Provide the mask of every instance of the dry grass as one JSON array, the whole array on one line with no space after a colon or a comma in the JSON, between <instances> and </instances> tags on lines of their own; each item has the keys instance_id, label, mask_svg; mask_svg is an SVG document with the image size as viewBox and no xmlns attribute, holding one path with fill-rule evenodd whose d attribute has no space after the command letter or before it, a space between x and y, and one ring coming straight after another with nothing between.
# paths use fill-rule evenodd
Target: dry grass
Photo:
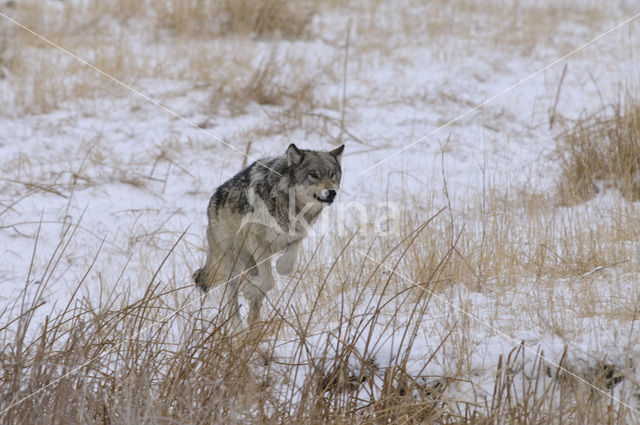
<instances>
[{"instance_id":1,"label":"dry grass","mask_svg":"<svg viewBox=\"0 0 640 425\"><path fill-rule=\"evenodd\" d=\"M521 2L493 2L489 4L472 0L457 3L435 2L426 5L410 3L399 8L394 4L363 1L352 4L327 0L322 2L270 0L146 1L120 0L88 6L81 2L71 1L58 3L28 0L0 5L0 9L28 27L77 54L117 78L140 89L142 78L168 78L200 84L210 84L214 107L224 104L233 113L243 113L248 101L263 104L281 104L283 97L305 106L288 108L276 119L301 125L300 114L308 114L309 93L325 83L339 83L343 76L327 68L338 59L329 56L323 64L309 63L294 76L285 53L278 56L274 62L265 59L265 46L283 39L302 41L319 40L336 46L344 41L344 30L336 31L330 19L312 26L312 19L323 11L339 15L345 12L358 13L362 18L353 23L353 31L362 35L351 47L352 61L358 63L369 52L386 55L396 61L412 61L401 52L404 45L427 45L437 55L461 55L477 50L478 46L503 49L529 55L539 46L550 47L565 52L562 23L570 21L599 30L610 17L599 3L583 4L579 10L561 3L549 8ZM0 107L5 114L51 112L66 102L78 99L120 95L127 93L30 34L4 21L0 23L0 63L6 71L12 90L4 97L11 100ZM340 104L341 99L324 99L323 104ZM324 27L330 36L327 40L320 32ZM14 41L9 47L1 41L10 38ZM293 114L294 120L284 119Z\"/></svg>"},{"instance_id":2,"label":"dry grass","mask_svg":"<svg viewBox=\"0 0 640 425\"><path fill-rule=\"evenodd\" d=\"M402 213L400 233L376 242L358 235L346 235L303 255L298 273L273 294L257 327L231 335L226 324L227 311L203 308L190 284L182 288L179 276L163 282L150 275L140 296L121 290L132 282L100 283L100 298L76 296L41 323L31 319L44 306L42 296L78 227L68 226L44 275L29 279L23 295L1 316L5 324L0 333L4 349L0 364L0 410L13 406L2 416L5 424L40 423L144 424L197 423L338 423L342 424L419 423L469 424L577 422L627 424L634 419L627 409L513 343L513 350L493 360L497 364L490 393L480 391L470 358L478 343L477 335L493 332L450 309L432 294L447 298L473 313L474 306L447 296L451 288L467 286L487 296L514 298L523 282L537 280L536 287L553 289L564 278L571 296L553 300L554 304L538 308L540 327L569 335L576 329L570 305L601 306L600 293L591 289L592 277L583 273L597 264L623 270L627 265L602 262L634 254L633 249L612 249L627 229L640 229L636 210L620 210L620 218L603 229L596 211L579 226L564 226L565 220L577 223L544 205L533 211L516 210L521 201L490 191L482 209L470 204L469 210L450 215L445 211L425 221L421 214ZM613 373L625 366L609 355L607 365L577 366L572 356L550 357L607 392L614 388ZM615 311L637 311L636 296L632 294L610 307ZM425 326L438 328L439 336L429 348L415 344L424 338ZM562 313L568 316L556 323L545 323L542 318ZM473 387L472 396L459 396L460 383ZM517 314L502 310L494 319ZM167 252L168 257L180 255L174 247ZM594 310L592 314L607 317L612 314ZM175 248L183 244L180 237L175 237ZM523 314L522 306L514 303L513 308ZM366 259L363 252L384 264ZM380 356L380 349L392 351Z\"/></svg>"},{"instance_id":3,"label":"dry grass","mask_svg":"<svg viewBox=\"0 0 640 425\"><path fill-rule=\"evenodd\" d=\"M85 141L96 146L73 153L60 151L57 166L45 151L29 156L19 153L3 169L2 190L13 197L0 207L1 230L22 228L8 219L12 204L45 192L66 199L64 222L40 222L40 226L63 224L58 245L51 254L35 251L23 292L8 309L0 312L0 422L8 424L68 424L325 423L352 424L635 423L633 413L594 388L615 394L625 384L635 392L634 371L625 369L633 358L633 336L615 336L619 351L591 354L592 363L581 365L574 350L545 353L565 369L556 369L523 347L541 351L536 341L520 345L517 333L521 328L539 335L549 333L568 344L583 334L583 319L601 317L603 335L609 327L636 322L640 294L625 279L637 270L640 223L638 205L622 202L603 210L592 204L567 210L529 189L485 189L482 199L440 210L428 194L404 199L396 234L384 238L365 233L328 234L325 240L311 240L294 277L281 283L263 309L263 320L254 327L232 335L227 327L227 311L203 306L187 277L202 255L198 243L203 235L178 235L161 221L155 226L138 225L138 219L153 211L118 211L136 216L118 231L125 236L108 248L140 264L143 271L134 277L98 255L98 245L79 244L70 255L82 226L66 218L75 191L116 183L136 187L162 200L172 169L187 169L188 150L207 152L202 142L162 139L153 154L127 157L96 140ZM320 109L338 110L339 96L318 96L325 82L341 82L342 57L327 57L313 64L291 43L291 51L272 49L272 40L313 38L311 19L316 11L309 2L261 1L145 1L119 0L90 7L64 1L53 10L44 2L24 1L8 9L18 20L80 54L119 79L145 87L144 79L174 79L208 92L203 109L214 118L263 111L272 119L269 128L249 128L245 136L286 135L293 128L333 135L341 124ZM539 45L561 43L551 35L573 11L561 4L549 10L518 2L485 6L484 2L430 2L425 14L391 13L383 2L361 2L366 19L353 24L362 37L351 46L355 70L367 67L366 52L393 53L396 30L436 47L435 54L454 55L456 42L468 47L484 43L529 54ZM563 199L589 198L592 186L619 187L630 199L636 196L638 108L630 106L577 121L564 133L560 150L564 157ZM90 71L30 36L2 22L0 29L0 67L15 90L5 114L46 113L81 98L121 95ZM69 304L50 307L44 295L67 262L88 257L93 256L84 275L73 281ZM438 297L515 336L477 365L478 350L486 349L495 333ZM595 3L580 10L589 25L601 25L601 5ZM166 253L173 275L154 263L169 237L175 245ZM343 1L322 3L336 14L346 9ZM344 34L333 34L327 44L342 42ZM78 289L91 277L91 294ZM585 378L596 388L577 381L568 371ZM74 170L55 168L74 160ZM102 261L111 268L92 274ZM149 29L142 38L134 23ZM19 40L13 47L1 40ZM209 295L215 305L220 293Z\"/></svg>"},{"instance_id":4,"label":"dry grass","mask_svg":"<svg viewBox=\"0 0 640 425\"><path fill-rule=\"evenodd\" d=\"M308 36L308 27L313 15L312 3L307 1L261 0L235 0L202 1L196 0L180 1L174 0L169 2L155 2L153 6L162 24L179 34L191 36L196 35L249 35L261 38L270 37L298 38Z\"/></svg>"},{"instance_id":5,"label":"dry grass","mask_svg":"<svg viewBox=\"0 0 640 425\"><path fill-rule=\"evenodd\" d=\"M287 65L287 54L276 56L264 55L264 43L271 43L283 38L298 39L309 36L308 29L313 10L309 2L287 2L279 0L137 2L128 0L121 0L88 8L76 2L65 2L56 7L41 1L16 2L1 9L22 24L75 54L115 78L140 89L142 79L158 78L173 79L211 85L212 107L223 105L233 114L242 113L249 101L263 105L283 105L285 97L297 105L286 107L293 111L311 95L315 75L295 76ZM59 108L65 102L86 98L131 95L127 91L36 37L6 21L0 22L0 66L11 82L3 109L4 114L29 113L46 113ZM134 21L150 31L142 36L138 29L125 24ZM11 45L6 44L7 39L15 40Z\"/></svg>"},{"instance_id":6,"label":"dry grass","mask_svg":"<svg viewBox=\"0 0 640 425\"><path fill-rule=\"evenodd\" d=\"M268 38L272 37L297 38L308 36L308 27L314 14L313 3L302 0L288 2L281 0L186 0L148 1L121 0L89 6L72 0L53 7L45 2L27 0L18 2L11 2L4 8L22 23L37 32L46 33L55 38L77 36L79 31L90 31L94 35L104 30L114 20L125 24L133 20L155 27L159 30L168 29L176 35L209 37L235 35Z\"/></svg>"},{"instance_id":7,"label":"dry grass","mask_svg":"<svg viewBox=\"0 0 640 425\"><path fill-rule=\"evenodd\" d=\"M586 117L565 124L565 128L558 137L559 142L557 150L561 161L562 173L558 186L559 195L563 203L568 204L586 200L609 189L618 189L628 200L636 200L640 198L640 105L635 97L629 96L626 102L608 107Z\"/></svg>"},{"instance_id":8,"label":"dry grass","mask_svg":"<svg viewBox=\"0 0 640 425\"><path fill-rule=\"evenodd\" d=\"M584 2L578 12L572 3L560 1L551 5L532 2L499 2L489 3L473 0L466 0L461 2L440 4L436 7L431 7L423 24L431 39L440 44L448 43L445 38L456 34L468 42L477 45L488 44L493 47L517 52L524 55L531 55L538 47L557 46L562 51L570 47L563 39L562 35L567 30L565 26L567 22L578 21L585 23L591 28L600 28L607 20L608 15L598 2ZM456 25L445 28L450 22L447 16L457 17ZM461 16L475 16L474 21L462 19Z\"/></svg>"},{"instance_id":9,"label":"dry grass","mask_svg":"<svg viewBox=\"0 0 640 425\"><path fill-rule=\"evenodd\" d=\"M433 55L442 60L457 59L482 54L487 48L524 56L540 56L549 60L576 48L575 37L577 31L583 34L585 42L614 24L633 15L634 11L622 2L618 3L614 14L608 5L593 1L583 1L577 9L574 3L562 0L551 4L529 1L499 1L464 0L455 2L441 1L408 1L400 7L394 2L373 1L355 2L351 7L359 9L362 18L353 24L359 31L370 36L361 42L364 50L394 57L407 46L426 46Z\"/></svg>"},{"instance_id":10,"label":"dry grass","mask_svg":"<svg viewBox=\"0 0 640 425\"><path fill-rule=\"evenodd\" d=\"M298 63L298 67L294 66L295 60L278 59L278 51L271 51L251 72L244 74L230 68L225 81L219 81L213 84L213 92L210 98L210 104L213 112L218 113L225 110L235 115L245 113L248 107L252 105L258 105L262 107L274 107L286 116L297 117L299 123L301 116L312 111L316 103L314 96L315 84L318 80L316 75L299 71L305 68L304 63ZM240 65L239 70L251 69L249 65L244 66Z\"/></svg>"}]
</instances>

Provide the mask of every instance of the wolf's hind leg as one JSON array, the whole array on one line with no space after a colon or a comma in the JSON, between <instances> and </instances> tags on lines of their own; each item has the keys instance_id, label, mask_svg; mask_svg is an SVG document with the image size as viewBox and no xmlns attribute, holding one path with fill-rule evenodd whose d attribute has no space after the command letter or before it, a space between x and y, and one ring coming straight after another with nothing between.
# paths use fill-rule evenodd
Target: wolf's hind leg
<instances>
[{"instance_id":1,"label":"wolf's hind leg","mask_svg":"<svg viewBox=\"0 0 640 425\"><path fill-rule=\"evenodd\" d=\"M222 311L226 310L233 328L235 330L241 328L242 324L239 305L238 294L240 283L240 277L235 277L229 280L225 286L225 293L222 300L227 299Z\"/></svg>"},{"instance_id":2,"label":"wolf's hind leg","mask_svg":"<svg viewBox=\"0 0 640 425\"><path fill-rule=\"evenodd\" d=\"M223 277L226 264L225 264L223 260L210 249L207 255L205 266L195 271L192 276L196 286L206 293L214 287Z\"/></svg>"}]
</instances>

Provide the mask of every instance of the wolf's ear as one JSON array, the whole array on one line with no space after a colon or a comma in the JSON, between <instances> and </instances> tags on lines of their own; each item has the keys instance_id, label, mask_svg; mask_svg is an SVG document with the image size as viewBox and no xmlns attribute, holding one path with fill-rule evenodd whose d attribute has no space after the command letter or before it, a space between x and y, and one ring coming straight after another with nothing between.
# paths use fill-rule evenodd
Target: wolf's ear
<instances>
[{"instance_id":1,"label":"wolf's ear","mask_svg":"<svg viewBox=\"0 0 640 425\"><path fill-rule=\"evenodd\" d=\"M287 160L287 164L289 167L299 165L302 161L304 157L304 153L297 148L295 144L291 143L288 148L286 152Z\"/></svg>"},{"instance_id":2,"label":"wolf's ear","mask_svg":"<svg viewBox=\"0 0 640 425\"><path fill-rule=\"evenodd\" d=\"M341 162L341 158L345 145L344 147L344 144L329 152L331 154L337 158L338 162Z\"/></svg>"}]
</instances>

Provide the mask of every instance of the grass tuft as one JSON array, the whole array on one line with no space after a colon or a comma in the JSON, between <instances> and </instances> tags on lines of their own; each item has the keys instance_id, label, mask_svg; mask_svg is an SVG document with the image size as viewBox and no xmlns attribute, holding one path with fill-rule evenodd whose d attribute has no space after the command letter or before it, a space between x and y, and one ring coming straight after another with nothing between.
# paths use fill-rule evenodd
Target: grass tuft
<instances>
[{"instance_id":1,"label":"grass tuft","mask_svg":"<svg viewBox=\"0 0 640 425\"><path fill-rule=\"evenodd\" d=\"M557 151L561 161L561 174L558 186L558 191L562 204L572 204L587 200L608 189L618 189L622 195L632 201L640 199L640 102L631 97L626 103L609 106L595 113L566 124L566 128L558 137Z\"/></svg>"}]
</instances>

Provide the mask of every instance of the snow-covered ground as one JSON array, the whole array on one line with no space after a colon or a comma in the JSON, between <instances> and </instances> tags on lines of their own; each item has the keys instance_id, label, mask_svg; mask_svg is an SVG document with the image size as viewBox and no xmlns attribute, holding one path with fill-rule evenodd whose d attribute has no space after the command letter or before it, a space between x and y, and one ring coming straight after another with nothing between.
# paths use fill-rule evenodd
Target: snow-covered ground
<instances>
[{"instance_id":1,"label":"snow-covered ground","mask_svg":"<svg viewBox=\"0 0 640 425\"><path fill-rule=\"evenodd\" d=\"M253 158L282 154L291 141L304 148L327 149L346 142L339 202L332 206L304 247L303 259L319 274L341 251L331 233L344 225L345 235L361 226L342 266L375 268L388 241L398 241L413 228L396 223L391 236L377 235L372 222L390 211L384 201L417 226L445 206L433 235L446 236L447 222L476 235L487 228L486 216L508 215L503 228L522 250L538 250L548 240L548 255L564 258L573 254L554 251L560 240L591 228L597 257L615 261L589 264L579 273L561 262L554 271L499 273L492 268L474 283L445 279L420 316L410 316L412 303L400 296L373 323L374 347L366 348L380 369L394 363L403 330L414 325L418 331L409 353L410 370L432 377L467 373L452 389L472 401L491 393L497 360L521 343L558 363L565 345L574 368L582 372L602 361L615 365L627 377L612 394L636 408L636 374L631 366L639 361L640 342L634 329L640 247L631 230L628 239L598 234L615 229L619 219L631 222L638 207L611 190L581 205L531 211L515 194L526 193L529 199L551 199L559 173L554 129L549 129L549 116L561 86L555 115L571 119L615 101L637 86L640 23L635 19L592 43L584 45L637 13L632 2L600 10L597 5L548 2L549 14L558 13L557 21L543 19L545 6L491 2L492 7L459 10L393 2L363 2L352 8L320 7L311 24L311 37L300 39L177 38L150 36L130 22L108 21L128 57L138 52L147 65L158 54L157 76L119 77L136 90L162 104L162 108L90 69L62 78L54 73L69 71L74 60L21 34L4 51L19 56L27 67L42 55L55 56L50 74L46 67L29 79L7 61L0 85L0 306L3 322L17 316L23 290L32 295L44 287L43 304L36 310L35 322L64 307L75 291L96 303L112 291L137 298L160 267L157 279L165 288L182 288L166 303L179 305L195 297L190 276L204 260L207 201L214 188L243 167L245 150ZM226 89L214 86L224 73L245 82L271 57L279 66L271 85L312 86L311 100L298 115L287 95L281 105L259 104L250 99L238 112L221 101ZM86 95L68 96L37 113L26 98L39 79L75 86L83 77L102 88ZM308 343L322 351L341 326L336 305L328 301ZM354 315L367 315L367 300L356 302L360 288L332 288L329 297L338 297ZM394 291L416 283L405 260L393 275L393 255L377 273L394 276ZM292 294L291 305L303 311L318 289L314 279L301 277L302 287ZM223 60L211 79L202 81L206 66L194 62L210 48ZM511 193L516 201L504 210L478 211L485 198ZM293 332L272 344L281 359L297 355ZM98 65L101 52L73 40L69 49ZM368 208L368 224L343 211L356 211L355 204ZM274 289L263 312L282 306ZM0 26L10 38L20 31L3 19ZM503 28L490 15L505 6ZM541 12L539 29L526 15ZM440 19L452 27L439 31L433 23ZM440 349L438 345L451 328L456 330ZM367 297L393 297L372 290ZM368 342L362 338L355 349L363 351ZM287 279L279 278L279 289L286 291ZM56 96L51 87L38 95ZM416 252L427 253L430 245L421 245ZM370 259L362 252L375 245ZM426 370L423 362L436 351ZM62 47L69 38L56 37ZM547 235L527 235L544 229ZM500 255L495 245L486 250ZM465 262L462 254L451 261Z\"/></svg>"}]
</instances>

